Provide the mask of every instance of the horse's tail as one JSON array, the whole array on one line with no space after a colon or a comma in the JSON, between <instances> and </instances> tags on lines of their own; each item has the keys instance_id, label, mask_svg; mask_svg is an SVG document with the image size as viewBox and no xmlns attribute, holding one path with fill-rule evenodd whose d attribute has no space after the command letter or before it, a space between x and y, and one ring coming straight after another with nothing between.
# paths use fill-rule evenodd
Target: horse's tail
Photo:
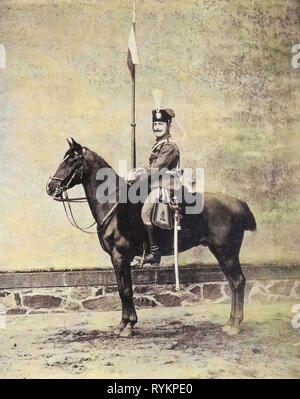
<instances>
[{"instance_id":1,"label":"horse's tail","mask_svg":"<svg viewBox=\"0 0 300 399\"><path fill-rule=\"evenodd\" d=\"M243 201L241 201L243 207L245 211L243 219L243 226L245 230L250 231L255 231L257 227L255 218L249 207L247 203Z\"/></svg>"}]
</instances>

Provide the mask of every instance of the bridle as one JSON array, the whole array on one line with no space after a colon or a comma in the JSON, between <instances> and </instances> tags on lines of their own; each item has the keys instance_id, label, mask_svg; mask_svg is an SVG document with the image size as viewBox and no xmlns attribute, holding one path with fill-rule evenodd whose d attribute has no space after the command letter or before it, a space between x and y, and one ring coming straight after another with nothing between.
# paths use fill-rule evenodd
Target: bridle
<instances>
[{"instance_id":1,"label":"bridle","mask_svg":"<svg viewBox=\"0 0 300 399\"><path fill-rule=\"evenodd\" d=\"M89 231L88 230L98 223L95 221L90 225L84 228L80 227L77 223L74 217L70 203L85 203L89 200L97 200L100 198L93 197L91 198L85 197L69 198L67 191L70 185L75 178L78 172L77 166L80 164L82 165L83 155L82 155L77 158L77 161L67 175L62 178L53 175L49 180L57 180L61 182L60 192L61 198L57 197L53 197L54 201L62 202L66 216L71 225L85 233L90 234L97 234L103 230L107 226L115 212L117 207L118 203L115 204L105 216L101 224L97 226L97 231L93 232ZM81 167L80 181L82 181L83 173L83 167ZM67 184L63 183L69 178L67 177L71 176ZM67 209L66 202L69 210L69 215ZM64 162L68 156L63 159Z\"/></svg>"},{"instance_id":2,"label":"bridle","mask_svg":"<svg viewBox=\"0 0 300 399\"><path fill-rule=\"evenodd\" d=\"M77 158L77 161L73 166L71 170L65 177L61 178L56 176L53 176L49 179L53 180L57 180L62 182L60 183L64 183L67 178L71 175L71 177L68 182L67 185L63 185L61 184L62 187L61 187L63 191L66 191L69 187L76 175L78 171L79 170L76 170L77 165L81 162L82 159L84 159L83 155L82 155ZM82 167L81 172L80 180L82 180L83 173L83 169ZM65 161L68 157L69 156L65 157L63 161Z\"/></svg>"}]
</instances>

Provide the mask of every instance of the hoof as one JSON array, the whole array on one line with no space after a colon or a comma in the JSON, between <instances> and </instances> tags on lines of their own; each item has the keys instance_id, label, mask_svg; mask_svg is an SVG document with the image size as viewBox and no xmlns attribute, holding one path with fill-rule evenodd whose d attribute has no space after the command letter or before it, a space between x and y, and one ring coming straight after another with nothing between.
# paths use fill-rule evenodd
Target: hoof
<instances>
[{"instance_id":1,"label":"hoof","mask_svg":"<svg viewBox=\"0 0 300 399\"><path fill-rule=\"evenodd\" d=\"M122 338L130 338L134 335L133 331L133 327L129 324L127 324L125 328L120 332L119 337Z\"/></svg>"},{"instance_id":2,"label":"hoof","mask_svg":"<svg viewBox=\"0 0 300 399\"><path fill-rule=\"evenodd\" d=\"M112 331L114 331L114 335L119 336L126 326L126 324L122 323L121 323Z\"/></svg>"},{"instance_id":3,"label":"hoof","mask_svg":"<svg viewBox=\"0 0 300 399\"><path fill-rule=\"evenodd\" d=\"M238 327L232 326L229 328L230 329L226 331L228 336L235 336L239 334L240 330L240 328Z\"/></svg>"},{"instance_id":4,"label":"hoof","mask_svg":"<svg viewBox=\"0 0 300 399\"><path fill-rule=\"evenodd\" d=\"M230 324L228 324L222 327L222 331L227 333L232 327L232 325Z\"/></svg>"}]
</instances>

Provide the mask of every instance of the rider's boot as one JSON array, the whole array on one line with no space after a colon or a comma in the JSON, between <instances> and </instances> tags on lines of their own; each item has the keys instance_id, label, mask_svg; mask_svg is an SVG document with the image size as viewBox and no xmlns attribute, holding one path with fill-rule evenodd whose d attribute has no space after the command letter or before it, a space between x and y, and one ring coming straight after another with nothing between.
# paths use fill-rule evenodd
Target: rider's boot
<instances>
[{"instance_id":1,"label":"rider's boot","mask_svg":"<svg viewBox=\"0 0 300 399\"><path fill-rule=\"evenodd\" d=\"M159 266L161 258L160 248L155 239L154 229L154 225L145 225L146 230L148 235L150 246L150 253L145 256L143 264L150 264L154 266Z\"/></svg>"}]
</instances>

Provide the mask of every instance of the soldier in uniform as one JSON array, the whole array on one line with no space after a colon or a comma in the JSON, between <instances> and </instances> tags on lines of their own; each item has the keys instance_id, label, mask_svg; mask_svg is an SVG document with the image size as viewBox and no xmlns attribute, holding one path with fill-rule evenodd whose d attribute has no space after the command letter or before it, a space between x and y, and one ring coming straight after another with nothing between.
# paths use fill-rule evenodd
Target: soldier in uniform
<instances>
[{"instance_id":1,"label":"soldier in uniform","mask_svg":"<svg viewBox=\"0 0 300 399\"><path fill-rule=\"evenodd\" d=\"M173 190L177 189L176 184L176 178L174 175L179 166L180 156L179 150L175 142L172 141L170 131L172 119L175 115L174 111L170 109L157 109L152 111L152 128L153 132L156 137L156 141L152 148L149 158L149 165L144 171L144 175L146 169L146 177L151 177L151 181L150 192L143 205L141 214L143 222L147 231L150 245L150 253L144 258L144 263L155 265L160 265L161 254L158 241L155 236L155 228L151 222L151 214L155 203L159 200L160 188L165 187L172 194ZM138 178L138 170L134 177L129 177L129 182L132 182ZM169 173L167 180L163 177ZM156 175L160 176L157 180Z\"/></svg>"}]
</instances>

